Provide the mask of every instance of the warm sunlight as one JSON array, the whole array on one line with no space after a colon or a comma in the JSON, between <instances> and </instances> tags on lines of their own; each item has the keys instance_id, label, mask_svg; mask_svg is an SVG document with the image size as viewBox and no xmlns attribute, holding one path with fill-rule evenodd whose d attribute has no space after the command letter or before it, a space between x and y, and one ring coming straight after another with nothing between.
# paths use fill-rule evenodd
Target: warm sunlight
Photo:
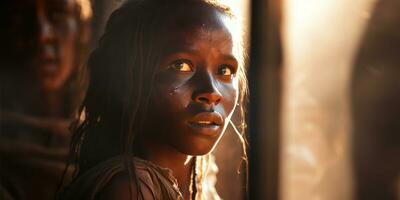
<instances>
[{"instance_id":1,"label":"warm sunlight","mask_svg":"<svg viewBox=\"0 0 400 200\"><path fill-rule=\"evenodd\" d=\"M286 0L284 10L284 24L283 29L285 64L285 72L282 129L282 169L281 194L283 200L331 200L340 199L347 200L351 199L352 183L349 161L349 136L351 132L348 99L348 82L355 53L370 12L374 0L357 1L337 0Z\"/></svg>"}]
</instances>

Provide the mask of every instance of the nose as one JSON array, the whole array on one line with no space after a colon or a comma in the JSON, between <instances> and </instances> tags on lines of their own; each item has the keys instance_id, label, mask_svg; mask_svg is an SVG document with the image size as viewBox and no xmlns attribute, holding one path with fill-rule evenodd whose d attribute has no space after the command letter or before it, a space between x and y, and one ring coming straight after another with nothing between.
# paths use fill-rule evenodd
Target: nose
<instances>
[{"instance_id":1,"label":"nose","mask_svg":"<svg viewBox=\"0 0 400 200\"><path fill-rule=\"evenodd\" d=\"M56 41L56 35L55 30L52 23L50 22L45 13L42 7L39 8L39 9L37 21L38 32L37 39L37 48L38 52L43 59L55 60L56 56L56 51L55 47Z\"/></svg>"},{"instance_id":2,"label":"nose","mask_svg":"<svg viewBox=\"0 0 400 200\"><path fill-rule=\"evenodd\" d=\"M210 105L214 104L215 105L219 104L221 100L222 99L220 94L217 92L202 92L204 93L200 93L194 98L196 102L201 103L207 104Z\"/></svg>"},{"instance_id":3,"label":"nose","mask_svg":"<svg viewBox=\"0 0 400 200\"><path fill-rule=\"evenodd\" d=\"M40 18L38 23L39 29L39 42L42 44L46 44L50 43L54 41L55 37L54 29L47 19L41 18Z\"/></svg>"},{"instance_id":4,"label":"nose","mask_svg":"<svg viewBox=\"0 0 400 200\"><path fill-rule=\"evenodd\" d=\"M211 75L207 74L209 75L204 76L204 78L198 79L199 83L198 86L199 86L197 90L193 93L193 99L195 102L210 105L214 104L215 105L219 104L220 103L222 99L222 95L221 94L218 90Z\"/></svg>"},{"instance_id":5,"label":"nose","mask_svg":"<svg viewBox=\"0 0 400 200\"><path fill-rule=\"evenodd\" d=\"M41 44L47 44L53 42L55 39L55 31L53 26L51 23L51 22L48 17L45 6L45 2L39 0L36 6L37 14L38 38L38 42Z\"/></svg>"}]
</instances>

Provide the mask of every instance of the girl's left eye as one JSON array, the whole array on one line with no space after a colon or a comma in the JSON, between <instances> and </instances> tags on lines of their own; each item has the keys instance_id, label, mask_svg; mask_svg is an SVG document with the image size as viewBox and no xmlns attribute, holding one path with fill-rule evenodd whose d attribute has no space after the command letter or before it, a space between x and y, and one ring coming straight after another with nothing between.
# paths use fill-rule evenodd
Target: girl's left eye
<instances>
[{"instance_id":1,"label":"girl's left eye","mask_svg":"<svg viewBox=\"0 0 400 200\"><path fill-rule=\"evenodd\" d=\"M234 71L233 71L232 67L225 65L221 66L218 70L218 73L223 76L230 76L234 75Z\"/></svg>"}]
</instances>

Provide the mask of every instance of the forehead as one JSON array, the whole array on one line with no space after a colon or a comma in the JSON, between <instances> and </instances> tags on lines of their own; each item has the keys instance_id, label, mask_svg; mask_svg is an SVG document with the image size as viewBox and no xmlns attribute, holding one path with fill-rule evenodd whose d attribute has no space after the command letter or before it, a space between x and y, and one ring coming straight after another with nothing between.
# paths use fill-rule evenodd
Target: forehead
<instances>
[{"instance_id":1,"label":"forehead","mask_svg":"<svg viewBox=\"0 0 400 200\"><path fill-rule=\"evenodd\" d=\"M169 22L167 22L166 32L162 35L166 39L168 50L171 51L177 51L184 49L201 46L202 44L207 45L211 44L216 47L223 48L224 51L231 51L233 45L231 34L225 23L226 16L215 9L204 7L206 8L198 7L187 7L186 10L184 6L180 9L178 8L176 12L170 16Z\"/></svg>"},{"instance_id":2,"label":"forehead","mask_svg":"<svg viewBox=\"0 0 400 200\"><path fill-rule=\"evenodd\" d=\"M77 0L14 0L10 2L10 8L28 10L35 10L39 7L37 6L42 6L49 10L54 10L51 8L56 8L71 9L71 10L76 8L78 4L77 5Z\"/></svg>"},{"instance_id":3,"label":"forehead","mask_svg":"<svg viewBox=\"0 0 400 200\"><path fill-rule=\"evenodd\" d=\"M48 4L47 5L51 6L60 7L64 7L68 9L74 9L77 5L77 0L40 0L38 1L43 1Z\"/></svg>"},{"instance_id":4,"label":"forehead","mask_svg":"<svg viewBox=\"0 0 400 200\"><path fill-rule=\"evenodd\" d=\"M177 30L167 33L167 45L166 43L168 53L182 51L199 49L200 48L211 47L219 49L219 51L229 53L232 51L233 44L232 39L230 32L226 29L221 28L219 29L211 29L205 28L201 26L196 26L198 27L193 27L182 30Z\"/></svg>"},{"instance_id":5,"label":"forehead","mask_svg":"<svg viewBox=\"0 0 400 200\"><path fill-rule=\"evenodd\" d=\"M225 28L224 19L228 17L215 8L207 5L200 4L196 6L195 2L190 4L181 4L173 6L171 10L167 10L166 23L168 27L174 30L178 29L182 30L194 27L201 26L204 28L215 29L221 28Z\"/></svg>"}]
</instances>

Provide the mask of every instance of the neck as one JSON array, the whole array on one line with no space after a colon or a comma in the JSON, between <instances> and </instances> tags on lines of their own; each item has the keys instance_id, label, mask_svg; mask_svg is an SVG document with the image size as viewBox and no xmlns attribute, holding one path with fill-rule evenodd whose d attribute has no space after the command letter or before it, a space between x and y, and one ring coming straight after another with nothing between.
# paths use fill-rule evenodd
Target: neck
<instances>
[{"instance_id":1,"label":"neck","mask_svg":"<svg viewBox=\"0 0 400 200\"><path fill-rule=\"evenodd\" d=\"M69 117L70 113L66 113L67 107L70 103L66 101L66 97L64 87L54 91L44 91L38 88L34 88L30 87L33 89L26 93L24 99L29 99L29 101L21 103L27 106L25 110L28 113L35 116L55 118L64 118ZM29 89L29 86L25 87Z\"/></svg>"},{"instance_id":2,"label":"neck","mask_svg":"<svg viewBox=\"0 0 400 200\"><path fill-rule=\"evenodd\" d=\"M185 199L189 199L189 195L190 178L192 167L193 160L189 156L178 151L172 147L168 145L159 143L155 143L155 141L149 142L145 140L140 142L141 146L139 156L156 164L161 167L171 169L173 173L173 176L177 179L178 185ZM190 160L187 162L188 158Z\"/></svg>"}]
</instances>

